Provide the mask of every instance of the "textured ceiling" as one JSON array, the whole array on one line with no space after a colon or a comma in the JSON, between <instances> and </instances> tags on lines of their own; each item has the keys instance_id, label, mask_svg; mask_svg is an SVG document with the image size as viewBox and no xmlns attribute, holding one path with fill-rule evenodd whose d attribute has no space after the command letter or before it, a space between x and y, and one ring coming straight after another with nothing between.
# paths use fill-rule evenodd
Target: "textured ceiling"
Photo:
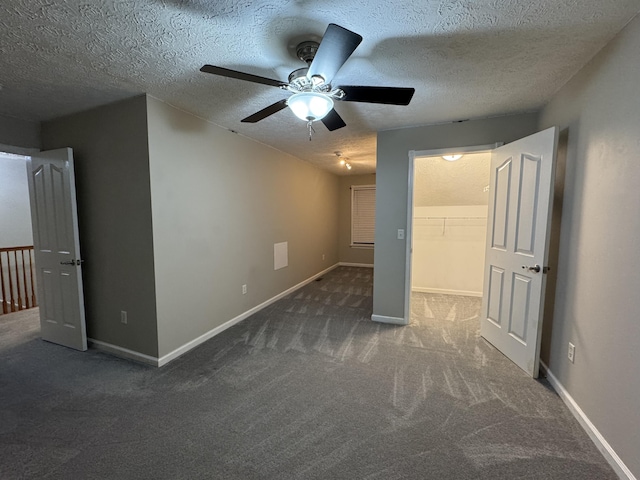
<instances>
[{"instance_id":1,"label":"textured ceiling","mask_svg":"<svg viewBox=\"0 0 640 480\"><path fill-rule=\"evenodd\" d=\"M354 167L351 174L369 173L375 169L376 131L394 128L534 110L540 107L640 10L639 0L214 0L9 0L0 2L0 113L28 120L46 120L146 92L177 107L337 173L347 173L338 166L334 151L341 151ZM292 70L305 66L291 54L299 40L319 39L329 23L336 23L362 35L365 39L334 79L333 84L415 87L416 93L409 107L340 102L335 107L348 126L330 133L319 123L313 141L309 142L304 123L286 109L256 124L240 124L241 119L287 96L281 89L201 73L198 68L207 63L285 81Z\"/></svg>"},{"instance_id":2,"label":"textured ceiling","mask_svg":"<svg viewBox=\"0 0 640 480\"><path fill-rule=\"evenodd\" d=\"M489 195L485 188L489 186L491 153L480 153L466 154L456 161L450 162L439 157L419 157L415 159L414 168L414 205L418 207L425 206L451 206L488 205Z\"/></svg>"}]
</instances>

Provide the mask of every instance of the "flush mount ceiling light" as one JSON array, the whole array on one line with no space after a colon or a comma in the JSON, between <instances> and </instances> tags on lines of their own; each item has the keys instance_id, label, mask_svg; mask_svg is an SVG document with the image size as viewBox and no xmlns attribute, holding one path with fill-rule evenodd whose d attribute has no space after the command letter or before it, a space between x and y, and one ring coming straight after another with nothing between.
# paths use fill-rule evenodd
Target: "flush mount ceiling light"
<instances>
[{"instance_id":1,"label":"flush mount ceiling light","mask_svg":"<svg viewBox=\"0 0 640 480\"><path fill-rule=\"evenodd\" d=\"M452 162L453 161L459 160L463 156L460 154L457 154L453 155L445 155L441 157L444 159L444 160Z\"/></svg>"},{"instance_id":2,"label":"flush mount ceiling light","mask_svg":"<svg viewBox=\"0 0 640 480\"><path fill-rule=\"evenodd\" d=\"M333 108L334 104L333 100L328 96L324 94L315 92L301 92L294 94L287 99L287 105L297 117L304 121L311 122L323 119Z\"/></svg>"}]
</instances>

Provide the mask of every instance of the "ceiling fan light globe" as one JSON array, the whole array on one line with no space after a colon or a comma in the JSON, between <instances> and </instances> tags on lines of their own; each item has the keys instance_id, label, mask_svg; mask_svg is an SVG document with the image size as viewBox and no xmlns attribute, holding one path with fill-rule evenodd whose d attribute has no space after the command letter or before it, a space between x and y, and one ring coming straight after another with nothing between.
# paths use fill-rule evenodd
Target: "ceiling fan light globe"
<instances>
[{"instance_id":1,"label":"ceiling fan light globe","mask_svg":"<svg viewBox=\"0 0 640 480\"><path fill-rule=\"evenodd\" d=\"M292 95L286 103L295 115L302 120L307 121L315 121L324 118L333 108L334 102L329 96L314 92L301 92Z\"/></svg>"}]
</instances>

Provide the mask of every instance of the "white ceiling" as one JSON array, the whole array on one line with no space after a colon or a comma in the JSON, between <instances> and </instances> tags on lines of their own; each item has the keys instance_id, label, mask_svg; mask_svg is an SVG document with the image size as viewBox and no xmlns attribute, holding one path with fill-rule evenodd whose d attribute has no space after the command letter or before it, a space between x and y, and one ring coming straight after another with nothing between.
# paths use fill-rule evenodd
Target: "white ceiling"
<instances>
[{"instance_id":1,"label":"white ceiling","mask_svg":"<svg viewBox=\"0 0 640 480\"><path fill-rule=\"evenodd\" d=\"M334 151L340 151L354 165L351 175L375 171L376 131L386 129L537 110L640 10L640 0L153 0L10 0L0 3L0 114L31 120L46 120L146 92L175 106L337 173L348 173L338 165ZM286 109L256 124L240 124L241 119L287 96L281 89L200 73L202 64L211 64L285 81L292 70L305 66L291 54L298 41L321 37L329 23L336 23L365 37L362 43L333 80L333 84L415 87L416 93L409 107L340 102L335 107L348 126L330 133L320 122L310 143L304 123Z\"/></svg>"},{"instance_id":2,"label":"white ceiling","mask_svg":"<svg viewBox=\"0 0 640 480\"><path fill-rule=\"evenodd\" d=\"M488 205L489 193L484 187L488 187L490 180L490 168L491 156L490 152L466 154L456 161L446 161L441 156L427 157L416 157L414 164L414 206L453 206Z\"/></svg>"}]
</instances>

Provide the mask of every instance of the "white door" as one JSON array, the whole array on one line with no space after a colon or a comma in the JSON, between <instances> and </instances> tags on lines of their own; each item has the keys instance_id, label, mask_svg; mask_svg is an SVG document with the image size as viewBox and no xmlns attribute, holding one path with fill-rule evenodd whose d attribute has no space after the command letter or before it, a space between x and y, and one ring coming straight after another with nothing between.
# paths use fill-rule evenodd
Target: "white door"
<instances>
[{"instance_id":1,"label":"white door","mask_svg":"<svg viewBox=\"0 0 640 480\"><path fill-rule=\"evenodd\" d=\"M83 351L87 349L81 265L78 235L78 229L73 161L71 148L64 148L35 154L27 162L27 168L34 241L35 258L40 309L41 331L44 340Z\"/></svg>"},{"instance_id":2,"label":"white door","mask_svg":"<svg viewBox=\"0 0 640 480\"><path fill-rule=\"evenodd\" d=\"M492 153L490 189L481 326L481 335L532 377L537 378L539 370L539 358L546 271L555 166L555 155L557 144L557 128L553 127L496 149Z\"/></svg>"}]
</instances>

